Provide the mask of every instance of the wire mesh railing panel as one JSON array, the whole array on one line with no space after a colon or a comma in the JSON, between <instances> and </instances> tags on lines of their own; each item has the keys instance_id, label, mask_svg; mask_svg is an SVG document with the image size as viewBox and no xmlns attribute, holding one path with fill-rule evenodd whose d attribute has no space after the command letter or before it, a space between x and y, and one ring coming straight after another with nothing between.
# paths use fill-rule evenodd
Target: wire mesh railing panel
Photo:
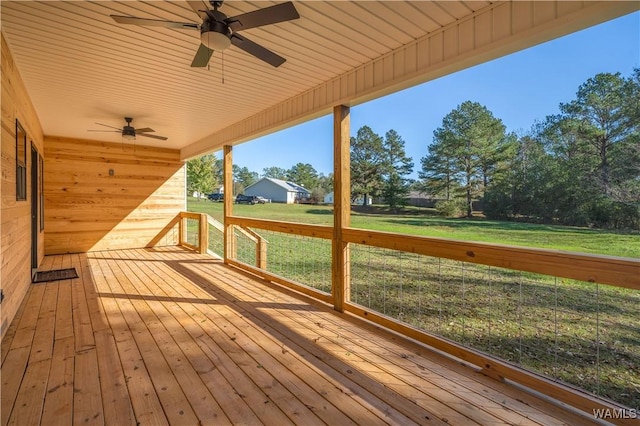
<instances>
[{"instance_id":1,"label":"wire mesh railing panel","mask_svg":"<svg viewBox=\"0 0 640 426\"><path fill-rule=\"evenodd\" d=\"M236 260L248 264L252 266L256 266L256 247L258 243L255 238L237 226L233 226L236 249L235 247L236 255Z\"/></svg>"},{"instance_id":2,"label":"wire mesh railing panel","mask_svg":"<svg viewBox=\"0 0 640 426\"><path fill-rule=\"evenodd\" d=\"M224 232L216 227L210 225L208 228L208 232L209 236L208 241L208 250L214 253L218 256L222 258L224 255Z\"/></svg>"},{"instance_id":3,"label":"wire mesh railing panel","mask_svg":"<svg viewBox=\"0 0 640 426\"><path fill-rule=\"evenodd\" d=\"M185 218L186 224L184 229L186 230L186 234L184 237L185 242L193 246L198 247L199 245L199 219L189 218Z\"/></svg>"},{"instance_id":4,"label":"wire mesh railing panel","mask_svg":"<svg viewBox=\"0 0 640 426\"><path fill-rule=\"evenodd\" d=\"M331 263L332 259L331 250L331 241L329 240L279 232L256 229L255 231L268 241L266 268L267 271L308 287L327 293L331 293L331 278L332 274Z\"/></svg>"},{"instance_id":5,"label":"wire mesh railing panel","mask_svg":"<svg viewBox=\"0 0 640 426\"><path fill-rule=\"evenodd\" d=\"M469 347L480 350L552 379L571 384L600 396L608 398L633 408L640 406L640 291L609 286L432 257L351 243L351 302L358 304L430 333L442 336Z\"/></svg>"}]
</instances>

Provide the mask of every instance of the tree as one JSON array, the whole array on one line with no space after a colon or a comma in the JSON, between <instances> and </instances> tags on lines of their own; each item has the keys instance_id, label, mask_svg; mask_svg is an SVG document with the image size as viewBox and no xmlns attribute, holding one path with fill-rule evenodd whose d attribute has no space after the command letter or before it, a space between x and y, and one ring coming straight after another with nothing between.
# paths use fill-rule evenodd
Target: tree
<instances>
[{"instance_id":1,"label":"tree","mask_svg":"<svg viewBox=\"0 0 640 426\"><path fill-rule=\"evenodd\" d=\"M218 185L222 185L224 181L224 163L222 159L220 158L215 157L214 175L216 182L216 186Z\"/></svg>"},{"instance_id":2,"label":"tree","mask_svg":"<svg viewBox=\"0 0 640 426\"><path fill-rule=\"evenodd\" d=\"M219 183L216 178L217 172L217 165L215 155L209 154L187 161L187 192L192 193L197 192L201 194L212 192L213 188Z\"/></svg>"},{"instance_id":3,"label":"tree","mask_svg":"<svg viewBox=\"0 0 640 426\"><path fill-rule=\"evenodd\" d=\"M284 169L279 167L271 166L273 167L267 167L263 169L262 177L266 178L270 178L284 180L286 179L287 172L288 171Z\"/></svg>"},{"instance_id":4,"label":"tree","mask_svg":"<svg viewBox=\"0 0 640 426\"><path fill-rule=\"evenodd\" d=\"M297 163L289 169L286 173L286 179L297 184L302 186L308 190L311 191L318 186L318 173L312 165L307 163Z\"/></svg>"},{"instance_id":5,"label":"tree","mask_svg":"<svg viewBox=\"0 0 640 426\"><path fill-rule=\"evenodd\" d=\"M497 165L505 158L507 140L505 136L505 126L487 108L476 102L466 101L444 117L442 126L434 131L434 148L430 149L431 155L424 158L422 164L423 168L422 175L426 177L433 176L440 180L440 185L448 189L452 188L450 182L456 182L462 190L465 201L467 218L472 216L472 204L473 200L483 195L493 175L498 169ZM444 159L446 163L439 165L437 159Z\"/></svg>"},{"instance_id":6,"label":"tree","mask_svg":"<svg viewBox=\"0 0 640 426\"><path fill-rule=\"evenodd\" d=\"M453 193L459 186L455 175L454 158L452 154L448 153L444 144L437 144L433 143L428 148L428 155L421 159L421 169L418 174L421 181L419 187L421 191L435 197L443 198L448 201L452 199Z\"/></svg>"},{"instance_id":7,"label":"tree","mask_svg":"<svg viewBox=\"0 0 640 426\"><path fill-rule=\"evenodd\" d=\"M412 173L414 164L411 158L406 156L405 147L405 142L395 130L391 129L385 135L383 146L386 157L385 162L386 170L383 177L384 181L382 193L386 203L393 209L406 204L409 191L410 180L406 176Z\"/></svg>"},{"instance_id":8,"label":"tree","mask_svg":"<svg viewBox=\"0 0 640 426\"><path fill-rule=\"evenodd\" d=\"M241 167L234 164L232 168L234 183L234 190L236 194L244 192L244 189L249 186L256 182L260 178L256 172L252 172L246 167ZM239 184L236 186L235 184Z\"/></svg>"},{"instance_id":9,"label":"tree","mask_svg":"<svg viewBox=\"0 0 640 426\"><path fill-rule=\"evenodd\" d=\"M559 199L563 197L564 178L558 173L557 162L545 149L544 144L533 135L527 135L518 139L510 158L504 161L505 170L496 176L488 188L484 198L484 212L487 217L493 219L504 219L518 217L527 217L533 220L542 220L548 222L552 220Z\"/></svg>"},{"instance_id":10,"label":"tree","mask_svg":"<svg viewBox=\"0 0 640 426\"><path fill-rule=\"evenodd\" d=\"M318 187L322 189L323 189L324 193L326 194L334 191L334 178L333 173L329 173L327 176L321 173L318 176Z\"/></svg>"},{"instance_id":11,"label":"tree","mask_svg":"<svg viewBox=\"0 0 640 426\"><path fill-rule=\"evenodd\" d=\"M379 195L384 185L383 177L386 171L386 161L387 159L382 138L373 132L371 128L367 126L363 126L357 132L356 137L350 137L351 171L351 193L353 198L363 195L363 205L367 205L367 199L371 196Z\"/></svg>"},{"instance_id":12,"label":"tree","mask_svg":"<svg viewBox=\"0 0 640 426\"><path fill-rule=\"evenodd\" d=\"M555 194L557 220L565 224L605 227L639 227L640 222L640 72L637 68L631 77L626 79L617 74L604 73L598 74L580 86L573 101L560 105L560 114L547 118L539 133L558 165L560 179L564 184L561 191Z\"/></svg>"},{"instance_id":13,"label":"tree","mask_svg":"<svg viewBox=\"0 0 640 426\"><path fill-rule=\"evenodd\" d=\"M573 124L567 128L580 140L583 153L597 159L594 172L603 194L608 196L611 192L612 181L612 158L615 146L625 142L632 133L638 129L638 114L630 114L629 105L637 104L638 100L628 99L626 95L633 95L634 85L624 78L620 74L600 73L589 79L578 88L576 99L569 103L560 105L563 120Z\"/></svg>"}]
</instances>

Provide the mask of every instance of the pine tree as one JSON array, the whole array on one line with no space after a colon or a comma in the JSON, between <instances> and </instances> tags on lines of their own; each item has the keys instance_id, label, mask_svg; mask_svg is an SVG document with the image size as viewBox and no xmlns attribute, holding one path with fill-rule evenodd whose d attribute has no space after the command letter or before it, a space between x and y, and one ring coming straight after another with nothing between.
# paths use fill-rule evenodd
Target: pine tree
<instances>
[{"instance_id":1,"label":"pine tree","mask_svg":"<svg viewBox=\"0 0 640 426\"><path fill-rule=\"evenodd\" d=\"M380 194L384 185L383 176L387 169L386 163L387 159L384 147L383 139L378 135L368 126L363 126L358 131L356 137L351 137L350 141L351 167L351 191L352 199L362 195L363 199L363 205L366 205L369 197L376 196Z\"/></svg>"},{"instance_id":2,"label":"pine tree","mask_svg":"<svg viewBox=\"0 0 640 426\"><path fill-rule=\"evenodd\" d=\"M386 156L385 163L386 171L384 174L384 184L382 194L389 207L393 209L406 205L410 182L406 175L412 173L414 164L411 158L406 156L405 147L405 142L395 130L391 129L385 135L383 146Z\"/></svg>"}]
</instances>

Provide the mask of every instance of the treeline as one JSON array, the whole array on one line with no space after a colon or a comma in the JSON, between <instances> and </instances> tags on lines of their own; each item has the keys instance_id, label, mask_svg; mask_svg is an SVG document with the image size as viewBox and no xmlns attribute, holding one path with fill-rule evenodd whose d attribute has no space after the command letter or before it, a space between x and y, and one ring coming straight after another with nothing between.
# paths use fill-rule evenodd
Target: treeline
<instances>
[{"instance_id":1,"label":"treeline","mask_svg":"<svg viewBox=\"0 0 640 426\"><path fill-rule=\"evenodd\" d=\"M505 126L484 107L477 103L466 101L445 117L442 126L436 130L427 155L423 159L420 174L422 189L445 199L446 211L462 210L470 218L472 201L481 199L484 213L488 218L510 219L583 226L640 229L640 70L636 69L629 78L607 73L598 74L580 86L574 100L559 106L560 112L535 125L530 133L519 137L506 131Z\"/></svg>"},{"instance_id":2,"label":"treeline","mask_svg":"<svg viewBox=\"0 0 640 426\"><path fill-rule=\"evenodd\" d=\"M640 229L640 70L636 69L630 77L607 73L598 74L580 86L574 100L559 106L560 113L537 123L528 134L519 136L507 130L503 122L484 106L476 102L466 101L444 117L441 126L434 131L432 141L420 163L417 183L407 179L413 168L412 159L405 154L404 140L392 129L383 138L364 125L351 140L351 161L352 195L366 201L368 197L379 197L392 208L405 204L409 189L418 190L430 198L440 200L435 206L443 215L472 217L475 206L480 206L485 216L492 219L506 219L594 227Z\"/></svg>"},{"instance_id":3,"label":"treeline","mask_svg":"<svg viewBox=\"0 0 640 426\"><path fill-rule=\"evenodd\" d=\"M535 124L527 135L517 135L508 131L502 121L484 106L467 100L444 117L441 126L435 130L425 156L420 159L419 181L410 180L414 165L412 158L406 155L404 139L392 128L381 137L368 126L361 127L350 141L352 201L368 204L371 199L381 200L393 209L407 205L409 191L416 190L437 201L436 207L443 215L472 217L474 208L479 205L487 218L610 228L640 229L640 69L635 69L630 77L607 73L597 74L579 87L574 100L559 105L560 113ZM263 176L295 182L310 190L314 201L322 202L325 194L333 191L333 176L320 174L309 163L298 163L290 168L266 167L261 174L233 165L234 193L239 193ZM187 162L188 191L209 192L222 182L222 161L210 155Z\"/></svg>"}]
</instances>

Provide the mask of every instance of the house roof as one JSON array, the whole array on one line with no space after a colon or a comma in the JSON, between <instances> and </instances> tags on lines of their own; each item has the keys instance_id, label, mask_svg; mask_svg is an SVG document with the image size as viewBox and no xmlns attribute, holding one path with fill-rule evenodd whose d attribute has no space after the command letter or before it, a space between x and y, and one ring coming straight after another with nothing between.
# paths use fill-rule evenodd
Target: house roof
<instances>
[{"instance_id":1,"label":"house roof","mask_svg":"<svg viewBox=\"0 0 640 426\"><path fill-rule=\"evenodd\" d=\"M290 181L286 181L278 179L265 177L261 179L253 184L248 186L245 190L252 187L262 181L267 181L272 183L290 192L300 192L311 193L307 189L302 186Z\"/></svg>"},{"instance_id":2,"label":"house roof","mask_svg":"<svg viewBox=\"0 0 640 426\"><path fill-rule=\"evenodd\" d=\"M198 31L117 24L109 15L120 15L185 22L201 22L187 1L1 1L1 27L46 135L119 142L119 133L91 133L86 130L105 129L96 123L122 128L125 116L134 117L133 126L150 127L170 139L163 141L139 137L135 143L180 149L184 159L248 140L330 112L336 104L354 105L533 45L639 9L640 2L490 1L295 1L301 19L247 30L241 34L288 59L277 69L233 46L223 52L215 52L207 69L189 67L200 42ZM273 1L227 1L220 10L232 16L280 3Z\"/></svg>"}]
</instances>

